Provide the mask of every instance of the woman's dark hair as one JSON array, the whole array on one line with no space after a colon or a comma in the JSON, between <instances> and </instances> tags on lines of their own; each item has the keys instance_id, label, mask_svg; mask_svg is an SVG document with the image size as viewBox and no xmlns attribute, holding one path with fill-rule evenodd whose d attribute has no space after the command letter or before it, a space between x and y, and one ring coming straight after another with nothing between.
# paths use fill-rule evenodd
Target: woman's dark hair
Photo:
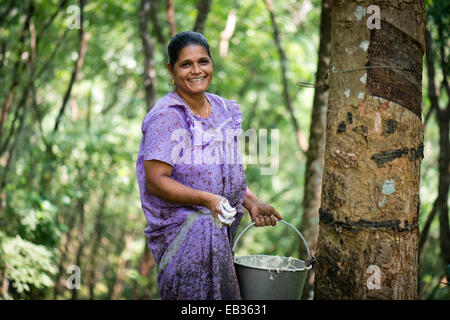
<instances>
[{"instance_id":1,"label":"woman's dark hair","mask_svg":"<svg viewBox=\"0 0 450 320\"><path fill-rule=\"evenodd\" d=\"M177 34L171 39L168 45L169 62L172 68L173 68L175 64L179 57L179 53L180 53L182 49L190 45L196 45L203 46L206 50L212 62L213 61L210 51L209 45L207 39L200 33L192 31L185 31Z\"/></svg>"}]
</instances>

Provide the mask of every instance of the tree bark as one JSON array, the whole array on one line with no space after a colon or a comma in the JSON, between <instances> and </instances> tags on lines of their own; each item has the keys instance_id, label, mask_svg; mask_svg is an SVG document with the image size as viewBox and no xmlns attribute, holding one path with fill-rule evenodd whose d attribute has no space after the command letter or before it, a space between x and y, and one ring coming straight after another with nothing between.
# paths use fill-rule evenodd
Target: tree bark
<instances>
[{"instance_id":1,"label":"tree bark","mask_svg":"<svg viewBox=\"0 0 450 320\"><path fill-rule=\"evenodd\" d=\"M166 6L167 20L169 25L171 38L172 37L174 37L177 33L176 29L175 14L174 1L172 0L166 0Z\"/></svg>"},{"instance_id":2,"label":"tree bark","mask_svg":"<svg viewBox=\"0 0 450 320\"><path fill-rule=\"evenodd\" d=\"M193 30L193 31L201 33L205 32L204 31L205 25L210 9L212 0L199 0L197 4L197 12L198 12L195 24Z\"/></svg>"},{"instance_id":3,"label":"tree bark","mask_svg":"<svg viewBox=\"0 0 450 320\"><path fill-rule=\"evenodd\" d=\"M96 218L91 250L90 255L91 257L90 262L90 266L88 271L86 274L87 283L89 291L89 299L92 300L94 299L94 292L96 281L96 270L97 264L98 250L100 245L100 241L103 234L103 215L105 210L106 202L108 194L105 187L103 192L98 211Z\"/></svg>"},{"instance_id":4,"label":"tree bark","mask_svg":"<svg viewBox=\"0 0 450 320\"><path fill-rule=\"evenodd\" d=\"M126 264L129 259L129 251L134 241L134 236L125 236L125 246L120 257L118 265L117 277L115 282L114 284L113 291L111 296L111 300L118 300L123 290L123 284L125 279L126 271Z\"/></svg>"},{"instance_id":5,"label":"tree bark","mask_svg":"<svg viewBox=\"0 0 450 320\"><path fill-rule=\"evenodd\" d=\"M2 136L2 132L8 116L9 110L13 101L15 94L20 82L22 71L24 68L25 62L22 62L22 55L25 50L25 37L29 34L30 22L35 10L33 1L31 2L28 7L26 19L19 38L18 53L13 67L12 76L12 82L6 98L2 105L2 108L0 116L0 137Z\"/></svg>"},{"instance_id":6,"label":"tree bark","mask_svg":"<svg viewBox=\"0 0 450 320\"><path fill-rule=\"evenodd\" d=\"M374 1L334 0L332 11L332 40L330 86L326 126L326 147L321 202L318 247L314 299L417 299L418 247L418 228L420 169L423 156L423 128L421 116L422 88L422 59L425 48L425 1L375 1L381 12L381 29L369 28L373 14L365 15L367 9Z\"/></svg>"},{"instance_id":7,"label":"tree bark","mask_svg":"<svg viewBox=\"0 0 450 320\"><path fill-rule=\"evenodd\" d=\"M159 10L159 1L157 0L152 0L147 3L149 3L148 14L152 22L153 28L153 33L155 36L157 40L161 45L164 48L167 44L167 39L164 37L161 26L159 22L158 12ZM141 10L147 10L147 8L142 8L141 6ZM147 27L145 27L145 30L148 31ZM142 14L147 14L147 12L146 12Z\"/></svg>"},{"instance_id":8,"label":"tree bark","mask_svg":"<svg viewBox=\"0 0 450 320\"><path fill-rule=\"evenodd\" d=\"M140 275L145 278L149 277L151 271L156 264L151 252L148 247L147 242L147 237L144 246L143 251L140 259L139 268ZM134 300L139 299L150 299L151 297L144 296L146 295L144 294L140 294L139 289L138 283L135 283L133 291L133 295L132 299Z\"/></svg>"},{"instance_id":9,"label":"tree bark","mask_svg":"<svg viewBox=\"0 0 450 320\"><path fill-rule=\"evenodd\" d=\"M148 112L153 106L156 101L156 74L154 56L154 45L152 40L148 32L148 22L150 17L149 13L151 0L141 0L140 14L140 18L139 23L140 33L142 41L144 53L144 85L147 109Z\"/></svg>"},{"instance_id":10,"label":"tree bark","mask_svg":"<svg viewBox=\"0 0 450 320\"><path fill-rule=\"evenodd\" d=\"M447 77L447 71L448 65L446 61L447 57L445 53L444 44L447 39L443 36L442 26L438 25L438 30L440 49L439 47L441 67L443 75L442 85L445 89L447 94L447 105L442 109L438 107L437 112L440 138L439 139L439 179L438 204L440 228L440 243L442 259L444 264L444 270L450 263L450 227L449 218L448 197L450 182L450 101L449 97L450 92Z\"/></svg>"},{"instance_id":11,"label":"tree bark","mask_svg":"<svg viewBox=\"0 0 450 320\"><path fill-rule=\"evenodd\" d=\"M438 195L430 215L431 216L437 212L439 217L440 233L440 248L444 267L450 263L450 235L448 211L448 197L450 178L450 174L449 170L450 164L450 143L449 136L450 132L449 128L450 114L450 101L444 109L440 108L435 81L434 52L433 43L430 32L426 29L426 47L427 51L426 58L428 81L428 95L432 109L435 113L439 128L439 158L438 162L439 172ZM442 48L440 46L440 59L442 64L443 80L443 87L446 88L447 79L445 59ZM439 38L436 42L441 44L445 41L442 37L442 31L438 28L438 34ZM422 246L426 238L424 238L421 244Z\"/></svg>"},{"instance_id":12,"label":"tree bark","mask_svg":"<svg viewBox=\"0 0 450 320\"><path fill-rule=\"evenodd\" d=\"M83 65L86 52L87 35L84 31L83 23L84 21L84 8L87 0L80 0L80 28L79 32L80 38L80 43L78 53L78 57L75 63L74 69L73 69L70 81L62 102L59 113L56 119L54 127L53 132L57 132L62 117L64 113L67 103L70 97L73 86L77 79L79 73Z\"/></svg>"},{"instance_id":13,"label":"tree bark","mask_svg":"<svg viewBox=\"0 0 450 320\"><path fill-rule=\"evenodd\" d=\"M81 259L85 244L84 232L85 220L85 209L86 201L83 196L83 198L78 201L77 210L76 214L80 215L79 216L79 227L77 231L77 234L78 246L76 250L75 259L75 265L79 267L81 271L85 268L82 268L82 263ZM78 297L78 289L72 289L72 295L71 299L75 301Z\"/></svg>"},{"instance_id":14,"label":"tree bark","mask_svg":"<svg viewBox=\"0 0 450 320\"><path fill-rule=\"evenodd\" d=\"M221 37L220 46L220 56L223 58L227 56L228 50L229 41L234 33L237 17L236 18L237 13L237 9L233 8L229 13L228 15L225 29L221 32L220 39Z\"/></svg>"},{"instance_id":15,"label":"tree bark","mask_svg":"<svg viewBox=\"0 0 450 320\"><path fill-rule=\"evenodd\" d=\"M328 99L328 86L318 86L315 90L312 112L310 130L305 173L305 181L303 201L303 215L300 230L307 240L312 255L315 255L319 230L319 214L325 146L325 124ZM320 31L320 43L318 53L318 61L316 75L316 83L324 82L329 66L331 42L331 0L322 0L322 9ZM314 269L312 269L309 274L307 282L303 291L303 298L306 299L312 297L314 276ZM305 247L300 246L300 257L304 257L307 255Z\"/></svg>"}]
</instances>

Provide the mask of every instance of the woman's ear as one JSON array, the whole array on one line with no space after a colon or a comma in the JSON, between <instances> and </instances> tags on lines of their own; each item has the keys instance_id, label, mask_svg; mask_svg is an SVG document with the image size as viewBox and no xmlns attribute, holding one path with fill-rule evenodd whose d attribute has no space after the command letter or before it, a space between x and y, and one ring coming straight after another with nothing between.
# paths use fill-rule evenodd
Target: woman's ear
<instances>
[{"instance_id":1,"label":"woman's ear","mask_svg":"<svg viewBox=\"0 0 450 320\"><path fill-rule=\"evenodd\" d=\"M170 63L167 63L167 68L171 76L173 77L174 75L172 68Z\"/></svg>"}]
</instances>

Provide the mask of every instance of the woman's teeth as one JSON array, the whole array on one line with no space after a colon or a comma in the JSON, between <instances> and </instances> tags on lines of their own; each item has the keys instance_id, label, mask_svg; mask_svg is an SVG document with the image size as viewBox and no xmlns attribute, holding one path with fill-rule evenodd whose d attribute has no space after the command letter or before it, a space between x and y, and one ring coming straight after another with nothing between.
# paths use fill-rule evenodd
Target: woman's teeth
<instances>
[{"instance_id":1,"label":"woman's teeth","mask_svg":"<svg viewBox=\"0 0 450 320\"><path fill-rule=\"evenodd\" d=\"M190 79L187 81L194 82L198 82L205 79L207 77L203 77L201 78Z\"/></svg>"}]
</instances>

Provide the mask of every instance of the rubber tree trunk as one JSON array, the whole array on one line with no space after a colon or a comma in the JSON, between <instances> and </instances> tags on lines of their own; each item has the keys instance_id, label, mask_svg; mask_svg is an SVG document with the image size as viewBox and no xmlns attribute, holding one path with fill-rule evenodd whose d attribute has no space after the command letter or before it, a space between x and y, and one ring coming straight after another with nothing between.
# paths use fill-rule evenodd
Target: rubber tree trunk
<instances>
[{"instance_id":1,"label":"rubber tree trunk","mask_svg":"<svg viewBox=\"0 0 450 320\"><path fill-rule=\"evenodd\" d=\"M425 6L423 0L375 1L354 1L335 0L332 9L332 39L329 99L327 117L325 160L322 189L315 285L314 299L413 299L417 298L418 246L418 228L420 168L423 155L423 127L421 118L422 60L425 49ZM376 16L376 9L373 5L378 6L381 20L378 26Z\"/></svg>"},{"instance_id":2,"label":"rubber tree trunk","mask_svg":"<svg viewBox=\"0 0 450 320\"><path fill-rule=\"evenodd\" d=\"M303 215L300 230L307 241L312 254L315 255L319 230L319 212L321 196L322 178L324 162L325 142L325 125L328 97L328 88L324 80L329 69L331 41L331 0L322 0L322 7L320 33L320 41L318 53L318 61L316 75L316 85L321 85L315 89L309 137L309 147L307 153L307 160L305 172L305 183L303 199ZM308 276L308 280L303 291L303 300L312 297L313 291L314 270L311 270ZM307 257L306 249L300 245L300 257Z\"/></svg>"}]
</instances>

